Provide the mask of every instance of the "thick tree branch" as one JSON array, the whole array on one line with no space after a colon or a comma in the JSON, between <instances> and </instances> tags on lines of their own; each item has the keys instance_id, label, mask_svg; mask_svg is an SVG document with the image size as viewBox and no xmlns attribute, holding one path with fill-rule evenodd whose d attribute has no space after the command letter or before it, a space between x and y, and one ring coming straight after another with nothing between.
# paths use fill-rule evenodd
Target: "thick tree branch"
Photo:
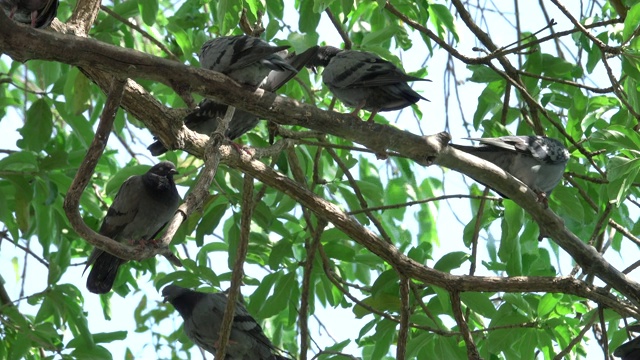
<instances>
[{"instance_id":1,"label":"thick tree branch","mask_svg":"<svg viewBox=\"0 0 640 360\"><path fill-rule=\"evenodd\" d=\"M538 201L530 201L536 196L534 192L518 181L513 182L507 179L515 179L510 175L491 163L485 162L480 163L472 156L449 147L437 158L435 163L464 173L483 183L500 185L500 192L506 194L532 216L541 228L541 233L547 234L575 260L578 264L584 268L585 272L593 274L623 294L637 306L640 306L640 284L627 277L609 263L592 247L587 245L565 227L563 220L549 209L545 209Z\"/></svg>"},{"instance_id":2,"label":"thick tree branch","mask_svg":"<svg viewBox=\"0 0 640 360\"><path fill-rule=\"evenodd\" d=\"M208 140L204 158L205 162L204 166L198 179L192 190L186 197L183 204L180 206L171 221L167 224L167 228L159 243L164 246L168 245L184 220L185 220L195 211L201 209L203 205L210 195L209 189L217 171L220 161L221 155L221 151L230 151L228 146L221 150L221 144L224 138L223 134L225 133L229 122L236 109L232 107L228 107L225 117L220 121L216 130Z\"/></svg>"},{"instance_id":3,"label":"thick tree branch","mask_svg":"<svg viewBox=\"0 0 640 360\"><path fill-rule=\"evenodd\" d=\"M77 37L41 31L18 25L3 18L4 14L0 12L0 49L15 59L24 60L31 58L58 61L82 67L103 89L107 89L108 73L153 80L168 84L189 84L193 91L254 113L282 125L296 125L328 133L360 143L378 152L393 150L423 165L429 164L449 140L447 133L431 137L421 137L388 126L357 121L348 115L326 111L260 90L250 93L223 75L206 70L191 68L175 62ZM541 227L586 269L599 277L638 304L640 287L610 265L598 254L565 229L560 219L549 210L542 209L531 192L512 177L493 166L483 166L458 152L445 150L438 157L438 164L472 176L507 195L531 214ZM193 154L202 156L206 137L173 125L177 130L171 130L167 124L180 122L180 116L169 116L167 110L135 83L129 82L122 106L142 121L167 144L177 143ZM385 260L397 265L412 267L418 265L399 260L397 249L384 247L377 243L378 238L370 232L361 233L362 227L344 214L337 215L326 204L304 194L297 194L295 198L307 203L313 211L320 212L332 222L339 225L343 231L362 242ZM270 181L254 166L255 162L243 162L232 160L226 162L279 189L283 188L282 182L289 179L276 176ZM24 42L31 45L28 49L23 46Z\"/></svg>"},{"instance_id":4,"label":"thick tree branch","mask_svg":"<svg viewBox=\"0 0 640 360\"><path fill-rule=\"evenodd\" d=\"M280 97L260 89L252 93L222 74L186 66L182 64L133 50L120 48L93 40L50 32L45 32L18 25L10 21L1 21L4 14L0 14L0 49L16 60L38 59L61 62L81 67L88 76L104 90L108 88L109 74L158 81L175 88L190 87L192 91L219 101L251 112L261 117L282 125L297 125L335 135L362 144L378 153L384 153L388 150L393 150L425 166L448 139L442 138L433 143L422 137L385 125L360 121L347 114L321 110L312 105L302 104L293 99ZM180 124L182 112L170 112L151 97L137 84L130 82L122 104L125 109L142 121L164 144L174 148L181 148L197 156L202 156L207 137L190 131ZM23 47L23 43L30 43L30 48Z\"/></svg>"},{"instance_id":5,"label":"thick tree branch","mask_svg":"<svg viewBox=\"0 0 640 360\"><path fill-rule=\"evenodd\" d=\"M247 161L234 154L221 160L227 164L253 176L262 182L288 195L320 217L325 219L373 253L377 255L406 276L453 291L534 291L571 293L597 302L606 301L607 305L626 314L638 314L638 310L625 304L603 291L572 278L539 278L535 277L519 278L456 276L429 268L416 262L400 252L396 247L384 241L342 211L335 205L319 197L282 174L277 172L258 161ZM489 163L471 166L475 157L450 149L444 151L437 161L457 170L466 164L475 170L469 174L484 182L501 184L499 191L507 190L510 196L514 194L514 201L524 206L547 232L560 239L558 243L587 269L633 301L639 297L638 284L614 268L607 262L592 248L583 243L564 227L561 220L551 210L543 208L536 200L536 195L524 185L500 169ZM563 283L562 287L556 287L558 281Z\"/></svg>"}]
</instances>

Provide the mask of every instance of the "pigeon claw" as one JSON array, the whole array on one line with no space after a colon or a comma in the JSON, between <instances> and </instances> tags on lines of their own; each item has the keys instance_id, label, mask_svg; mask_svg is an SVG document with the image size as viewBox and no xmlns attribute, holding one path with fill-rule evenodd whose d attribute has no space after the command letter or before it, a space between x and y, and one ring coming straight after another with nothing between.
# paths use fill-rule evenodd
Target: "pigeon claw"
<instances>
[{"instance_id":1,"label":"pigeon claw","mask_svg":"<svg viewBox=\"0 0 640 360\"><path fill-rule=\"evenodd\" d=\"M152 239L154 238L147 240L147 244L155 248L160 248L162 244L161 239Z\"/></svg>"},{"instance_id":2,"label":"pigeon claw","mask_svg":"<svg viewBox=\"0 0 640 360\"><path fill-rule=\"evenodd\" d=\"M367 121L368 122L373 122L374 117L377 115L378 111L377 110L373 110L375 111L372 111Z\"/></svg>"},{"instance_id":3,"label":"pigeon claw","mask_svg":"<svg viewBox=\"0 0 640 360\"><path fill-rule=\"evenodd\" d=\"M541 203L546 210L549 207L548 202L548 198L546 193L541 191L536 191L537 197L537 201Z\"/></svg>"},{"instance_id":4,"label":"pigeon claw","mask_svg":"<svg viewBox=\"0 0 640 360\"><path fill-rule=\"evenodd\" d=\"M230 144L241 156L243 151L245 153L251 156L251 152L249 150L234 142L230 142Z\"/></svg>"},{"instance_id":5,"label":"pigeon claw","mask_svg":"<svg viewBox=\"0 0 640 360\"><path fill-rule=\"evenodd\" d=\"M36 27L37 13L37 11L32 11L31 14L31 27L34 28Z\"/></svg>"}]
</instances>

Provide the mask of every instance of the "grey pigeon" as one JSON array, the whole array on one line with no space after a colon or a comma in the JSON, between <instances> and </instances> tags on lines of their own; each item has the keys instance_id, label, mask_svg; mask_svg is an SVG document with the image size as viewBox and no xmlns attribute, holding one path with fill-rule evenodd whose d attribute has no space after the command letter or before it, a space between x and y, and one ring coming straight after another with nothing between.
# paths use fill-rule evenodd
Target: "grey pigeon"
<instances>
[{"instance_id":1,"label":"grey pigeon","mask_svg":"<svg viewBox=\"0 0 640 360\"><path fill-rule=\"evenodd\" d=\"M35 28L43 28L48 27L57 14L57 9L59 4L59 0L0 0L0 6L8 17L18 22L28 24Z\"/></svg>"},{"instance_id":2,"label":"grey pigeon","mask_svg":"<svg viewBox=\"0 0 640 360\"><path fill-rule=\"evenodd\" d=\"M175 285L168 285L161 291L165 302L170 302L183 318L185 334L198 346L215 355L218 344L221 325L227 303L227 295L220 293L206 293L194 291ZM240 302L236 303L232 327L226 353L225 360L290 360L274 352L278 350L265 335L261 327Z\"/></svg>"},{"instance_id":3,"label":"grey pigeon","mask_svg":"<svg viewBox=\"0 0 640 360\"><path fill-rule=\"evenodd\" d=\"M241 84L256 88L262 83L272 70L279 71L284 71L288 70L297 73L296 69L290 65L277 53L285 50L290 46L273 46L260 38L244 35L239 36L226 36L215 38L204 43L199 54L199 58L202 68L208 69L225 74Z\"/></svg>"},{"instance_id":4,"label":"grey pigeon","mask_svg":"<svg viewBox=\"0 0 640 360\"><path fill-rule=\"evenodd\" d=\"M175 165L167 160L152 166L146 174L129 177L121 186L101 225L99 233L119 242L152 241L164 226L173 216L181 201L172 176L177 173ZM113 285L119 266L126 261L102 250L95 248L89 257L84 271L93 264L87 280L87 287L89 291L100 294L109 292Z\"/></svg>"},{"instance_id":5,"label":"grey pigeon","mask_svg":"<svg viewBox=\"0 0 640 360\"><path fill-rule=\"evenodd\" d=\"M517 178L538 194L540 200L546 204L546 198L561 180L570 155L567 149L556 139L540 136L505 136L496 138L469 138L469 140L479 141L480 145L476 146L450 145L455 148L491 162Z\"/></svg>"},{"instance_id":6,"label":"grey pigeon","mask_svg":"<svg viewBox=\"0 0 640 360\"><path fill-rule=\"evenodd\" d=\"M369 52L350 50L343 50L330 46L319 47L317 55L308 66L312 67L323 66L323 82L335 96L348 106L355 108L351 114L356 115L362 109L372 111L368 121L372 121L376 114L381 111L390 111L402 109L421 100L427 100L412 89L406 82L429 80L411 76L406 74L392 63L381 58L377 55Z\"/></svg>"},{"instance_id":7,"label":"grey pigeon","mask_svg":"<svg viewBox=\"0 0 640 360\"><path fill-rule=\"evenodd\" d=\"M640 359L640 337L637 337L623 344L616 348L613 354L614 356L619 357L623 360L636 360Z\"/></svg>"},{"instance_id":8,"label":"grey pigeon","mask_svg":"<svg viewBox=\"0 0 640 360\"><path fill-rule=\"evenodd\" d=\"M261 84L261 88L268 91L275 92L296 75L316 53L317 47L313 47L299 54L283 59L280 54L285 55L287 46L273 47L261 39L245 36L223 37L208 41L203 45L200 55L201 66L224 73L240 83L251 86L253 88ZM184 118L185 126L199 133L208 135L215 131L218 125L218 118L222 118L226 114L227 106L210 99L203 99L194 111ZM259 121L259 117L237 108L225 134L229 140L234 140L255 127ZM166 147L157 140L148 147L152 155L159 156L167 151ZM239 69L229 62L237 59L246 65ZM240 49L234 58L236 48ZM249 60L253 62L247 64Z\"/></svg>"}]
</instances>

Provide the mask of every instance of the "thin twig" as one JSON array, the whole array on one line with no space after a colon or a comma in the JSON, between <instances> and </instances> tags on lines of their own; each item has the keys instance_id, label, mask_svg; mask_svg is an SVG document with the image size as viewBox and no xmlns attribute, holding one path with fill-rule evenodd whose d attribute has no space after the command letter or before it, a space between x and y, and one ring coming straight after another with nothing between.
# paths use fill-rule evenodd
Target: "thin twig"
<instances>
[{"instance_id":1,"label":"thin twig","mask_svg":"<svg viewBox=\"0 0 640 360\"><path fill-rule=\"evenodd\" d=\"M11 242L12 244L25 252L30 255L46 267L49 268L49 263L45 260L36 254L29 248L22 245L10 238L7 234L8 230L3 230L5 231L0 231L0 238L3 238Z\"/></svg>"},{"instance_id":2,"label":"thin twig","mask_svg":"<svg viewBox=\"0 0 640 360\"><path fill-rule=\"evenodd\" d=\"M157 46L163 51L172 59L176 61L182 61L174 54L161 42L156 39L150 34L137 25L124 18L109 8L101 4L100 9L117 20L137 31L145 38L147 39Z\"/></svg>"},{"instance_id":3,"label":"thin twig","mask_svg":"<svg viewBox=\"0 0 640 360\"><path fill-rule=\"evenodd\" d=\"M309 312L309 301L314 299L310 299L311 277L312 279L313 266L317 251L320 245L320 239L325 227L327 226L327 221L321 220L315 228L312 234L312 241L307 247L307 256L304 264L302 285L301 292L301 303L299 311L300 346L300 360L306 360L309 347L309 328L308 324Z\"/></svg>"},{"instance_id":4,"label":"thin twig","mask_svg":"<svg viewBox=\"0 0 640 360\"><path fill-rule=\"evenodd\" d=\"M363 209L367 209L368 205L355 179L346 165L333 149L329 147L325 147L325 151L331 156L347 178L348 181L352 189L354 194L359 201L360 205ZM374 225L383 239L389 243L393 243L391 239L381 222L370 210L364 210L366 215Z\"/></svg>"},{"instance_id":5,"label":"thin twig","mask_svg":"<svg viewBox=\"0 0 640 360\"><path fill-rule=\"evenodd\" d=\"M230 288L228 294L228 299L221 325L215 359L226 359L226 347L228 343L235 316L235 310L236 302L244 273L243 267L247 255L253 206L253 188L254 190L253 177L245 173L243 187L241 226L240 237L235 259Z\"/></svg>"},{"instance_id":6,"label":"thin twig","mask_svg":"<svg viewBox=\"0 0 640 360\"><path fill-rule=\"evenodd\" d=\"M463 315L461 305L460 293L457 291L450 292L452 309L454 316L466 345L467 351L467 355L468 359L480 359L479 353L470 331L467 323Z\"/></svg>"},{"instance_id":7,"label":"thin twig","mask_svg":"<svg viewBox=\"0 0 640 360\"><path fill-rule=\"evenodd\" d=\"M404 360L406 356L409 328L409 320L411 313L409 293L411 279L399 273L400 281L400 299L401 303L400 310L400 325L398 335L396 354L396 360Z\"/></svg>"},{"instance_id":8,"label":"thin twig","mask_svg":"<svg viewBox=\"0 0 640 360\"><path fill-rule=\"evenodd\" d=\"M434 197L427 199L417 200L399 204L394 204L375 207L371 207L363 209L346 212L350 215L354 215L365 212L370 211L386 210L402 208L420 204L450 199L470 199L483 200L502 201L503 199L499 197L479 195L453 194L455 195L445 195Z\"/></svg>"},{"instance_id":9,"label":"thin twig","mask_svg":"<svg viewBox=\"0 0 640 360\"><path fill-rule=\"evenodd\" d=\"M345 49L348 50L352 48L352 43L348 35L343 28L342 25L334 15L329 8L325 8L325 12L336 29L337 30L345 45Z\"/></svg>"}]
</instances>

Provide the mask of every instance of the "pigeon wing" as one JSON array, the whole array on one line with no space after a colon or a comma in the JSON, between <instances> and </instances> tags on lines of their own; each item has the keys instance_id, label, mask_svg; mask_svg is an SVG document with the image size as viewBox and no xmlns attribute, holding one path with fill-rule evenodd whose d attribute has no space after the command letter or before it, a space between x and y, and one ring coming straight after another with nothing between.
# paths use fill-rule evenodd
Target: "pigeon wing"
<instances>
[{"instance_id":1,"label":"pigeon wing","mask_svg":"<svg viewBox=\"0 0 640 360\"><path fill-rule=\"evenodd\" d=\"M140 203L141 197L144 192L142 180L142 176L135 175L130 177L123 183L118 192L104 219L101 227L99 231L100 234L111 238L118 241L122 240L120 236L127 225L133 221L140 209Z\"/></svg>"}]
</instances>

